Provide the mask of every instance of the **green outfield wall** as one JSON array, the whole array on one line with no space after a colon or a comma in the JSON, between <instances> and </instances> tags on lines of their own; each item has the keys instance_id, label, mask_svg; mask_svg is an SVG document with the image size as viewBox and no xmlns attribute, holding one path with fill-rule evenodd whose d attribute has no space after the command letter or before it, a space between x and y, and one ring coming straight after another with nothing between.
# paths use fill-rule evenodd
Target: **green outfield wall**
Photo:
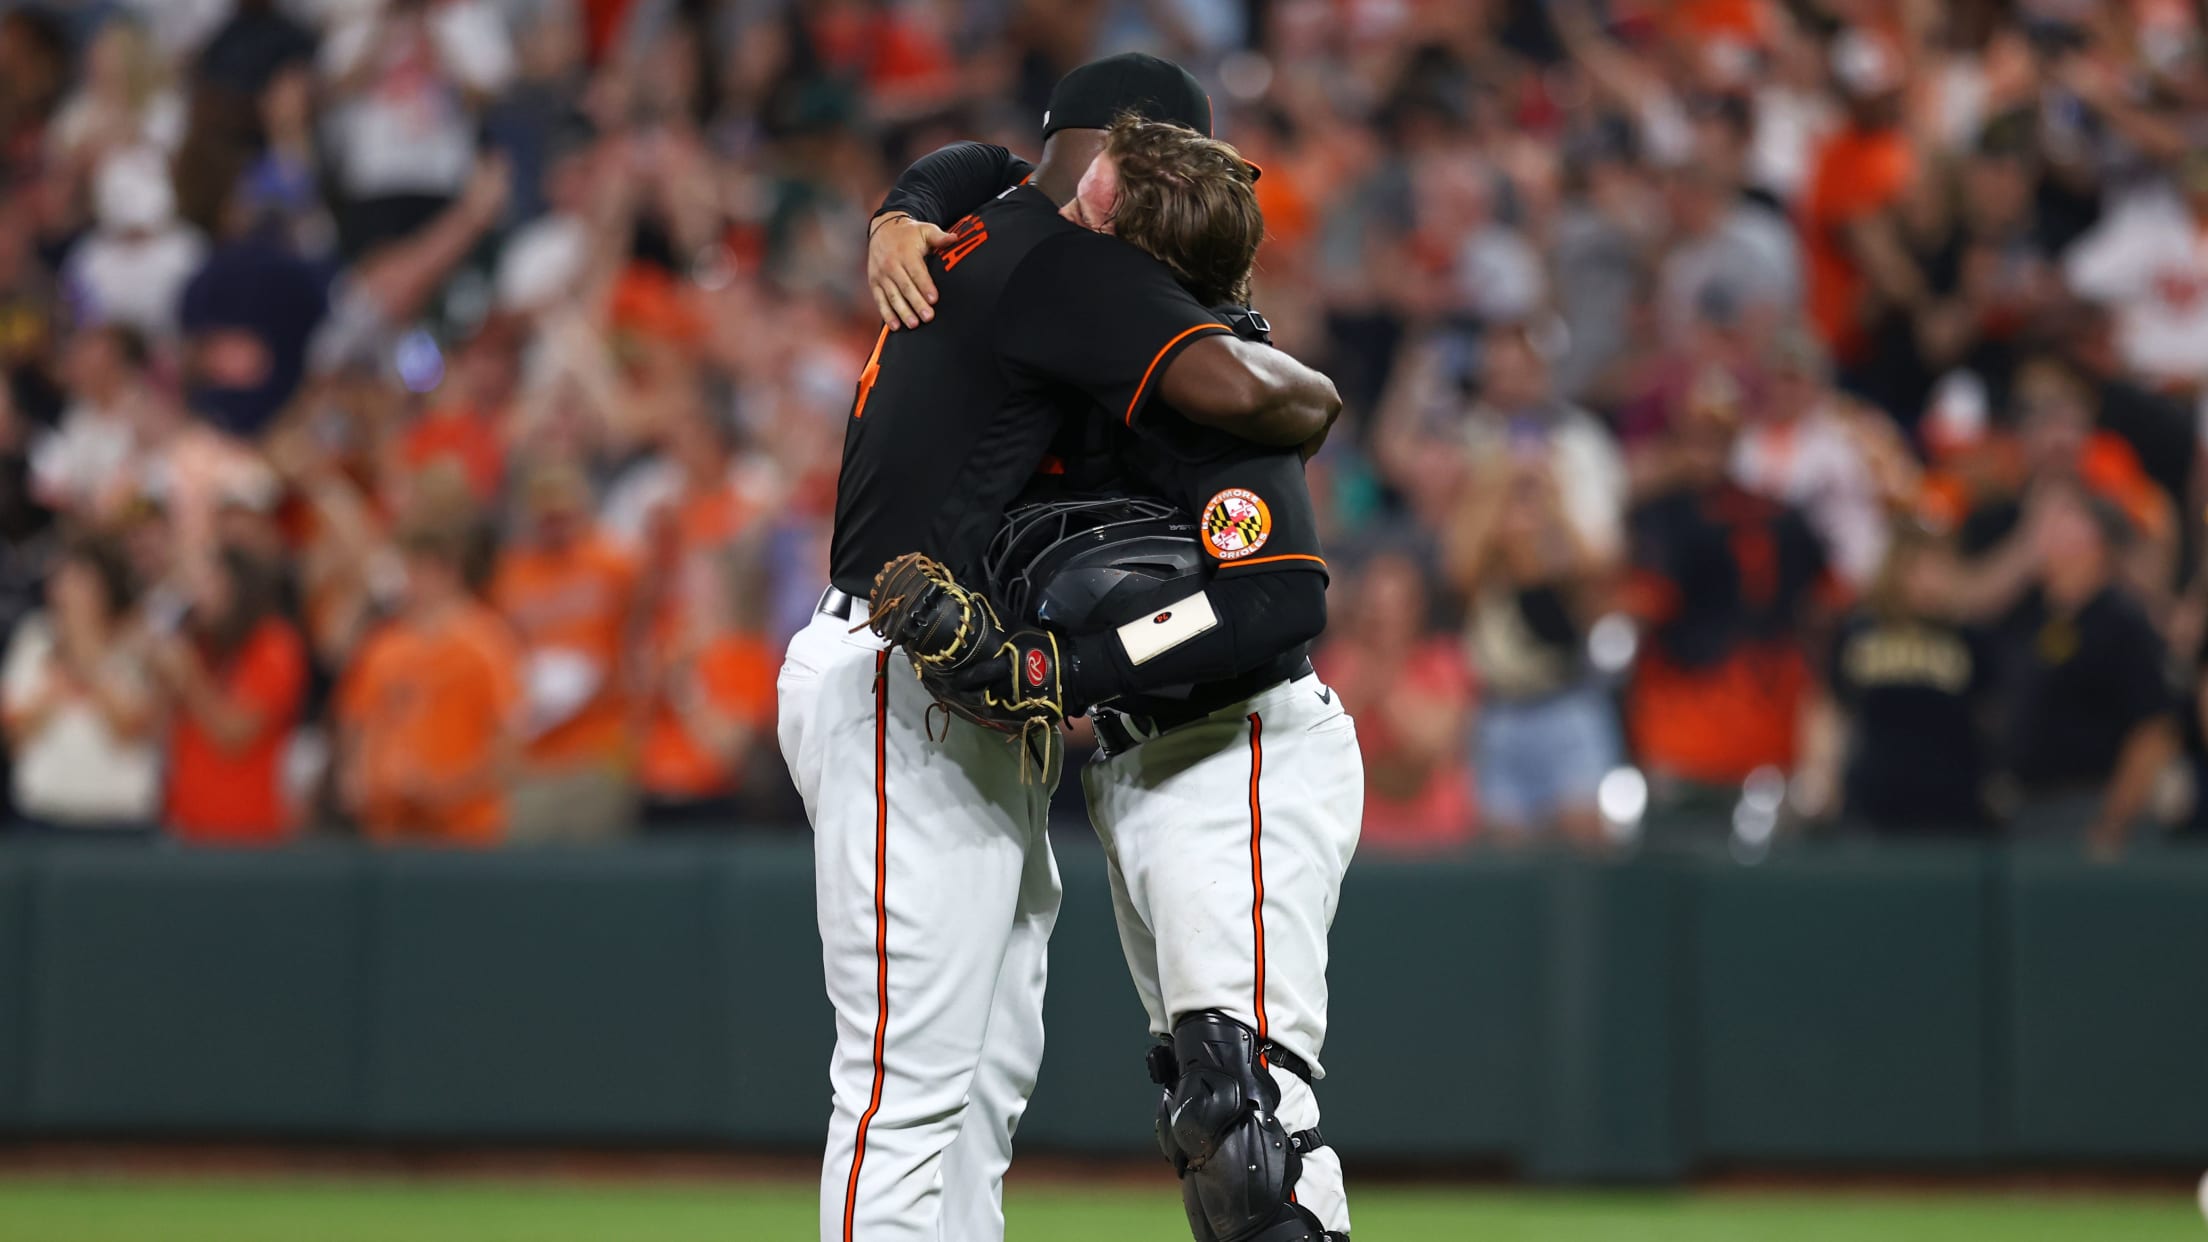
<instances>
[{"instance_id":1,"label":"green outfield wall","mask_svg":"<svg viewBox=\"0 0 2208 1242\"><path fill-rule=\"evenodd\" d=\"M2100 867L2070 856L1960 847L1829 847L1783 852L1750 867L1715 854L1662 853L1606 864L1532 855L1357 864L1336 927L1326 1132L1357 1163L1490 1164L1546 1181L1658 1181L1716 1168L1969 1169L2057 1165L2197 1167L2208 1160L2208 853L2159 852ZM807 842L786 836L758 842L466 855L324 847L265 854L57 844L0 847L0 1139L189 1137L439 1143L806 1146L823 1130L830 1016L822 997ZM1053 945L1048 1063L1022 1138L1037 1149L1147 1151L1153 1090L1142 1075L1143 1021L1112 931L1101 857L1091 842L1069 838L1060 850L1067 902Z\"/></svg>"}]
</instances>

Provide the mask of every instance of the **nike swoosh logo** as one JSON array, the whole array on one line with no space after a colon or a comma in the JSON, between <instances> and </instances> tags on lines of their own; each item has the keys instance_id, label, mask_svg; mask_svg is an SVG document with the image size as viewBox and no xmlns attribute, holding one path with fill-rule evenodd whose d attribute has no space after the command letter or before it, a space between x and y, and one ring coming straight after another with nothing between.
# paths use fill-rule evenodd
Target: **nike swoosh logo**
<instances>
[{"instance_id":1,"label":"nike swoosh logo","mask_svg":"<svg viewBox=\"0 0 2208 1242\"><path fill-rule=\"evenodd\" d=\"M1332 705L1332 695L1331 688L1329 687L1315 693L1323 704Z\"/></svg>"}]
</instances>

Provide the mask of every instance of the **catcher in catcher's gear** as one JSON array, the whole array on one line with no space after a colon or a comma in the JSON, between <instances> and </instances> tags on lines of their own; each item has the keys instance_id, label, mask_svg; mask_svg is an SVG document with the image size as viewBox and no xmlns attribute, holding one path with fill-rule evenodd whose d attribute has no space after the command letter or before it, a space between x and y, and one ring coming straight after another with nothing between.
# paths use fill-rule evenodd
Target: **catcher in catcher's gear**
<instances>
[{"instance_id":1,"label":"catcher in catcher's gear","mask_svg":"<svg viewBox=\"0 0 2208 1242\"><path fill-rule=\"evenodd\" d=\"M779 742L815 831L816 891L827 988L838 1018L819 1216L823 1242L985 1242L1002 1234L1000 1182L1041 1054L1045 943L1058 906L1058 882L1044 831L1050 782L1035 780L1030 746L961 717L943 723L906 658L868 630L874 584L888 562L915 551L970 579L1009 502L1039 468L1063 411L1091 421L1138 419L1162 395L1191 417L1280 444L1299 444L1321 429L1339 404L1330 381L1277 352L1238 340L1154 258L1059 216L1112 117L1127 109L1208 127L1209 104L1187 73L1154 58L1116 58L1074 71L1054 92L1043 160L1031 181L978 205L953 228L958 241L926 262L947 303L923 329L883 335L857 382L839 475L828 587L811 624L792 639L778 684ZM964 686L1004 661L977 639L949 678ZM927 602L905 591L908 613Z\"/></svg>"},{"instance_id":2,"label":"catcher in catcher's gear","mask_svg":"<svg viewBox=\"0 0 2208 1242\"><path fill-rule=\"evenodd\" d=\"M1158 404L1127 428L1067 425L1058 446L1059 470L1032 487L993 549L987 600L966 585L931 578L898 633L929 680L931 658L972 652L963 630L987 626L1000 662L981 681L998 687L1028 654L1050 648L1058 693L1040 714L1088 710L1102 750L1083 776L1092 818L1106 847L1123 949L1159 1045L1148 1067L1162 1089L1156 1124L1159 1146L1175 1168L1192 1231L1199 1242L1345 1242L1350 1228L1339 1160L1320 1133L1315 1092L1326 1019L1326 940L1342 876L1358 837L1364 791L1353 723L1311 670L1305 645L1324 628L1326 571L1300 453L1232 442ZM1224 270L1238 294L1263 225L1232 151L1164 125L1116 125L1070 213L1138 237L1188 284ZM1102 502L1049 498L1099 487L1143 490L1168 501L1187 559L1162 554L1158 523ZM1101 565L1141 582L1100 593L1088 581ZM1177 235L1158 221L1215 219L1225 212L1229 225ZM1245 311L1230 318L1244 339L1265 340L1263 319ZM1219 252L1216 242L1240 231L1248 245ZM1086 548L1069 528L1095 536Z\"/></svg>"}]
</instances>

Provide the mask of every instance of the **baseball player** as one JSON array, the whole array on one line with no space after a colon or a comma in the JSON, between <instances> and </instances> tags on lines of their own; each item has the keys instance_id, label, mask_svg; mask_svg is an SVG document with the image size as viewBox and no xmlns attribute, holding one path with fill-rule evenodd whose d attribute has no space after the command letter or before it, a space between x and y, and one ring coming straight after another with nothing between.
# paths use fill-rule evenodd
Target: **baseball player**
<instances>
[{"instance_id":1,"label":"baseball player","mask_svg":"<svg viewBox=\"0 0 2208 1242\"><path fill-rule=\"evenodd\" d=\"M1320 1136L1314 1083L1325 1029L1327 934L1361 820L1363 777L1352 721L1311 670L1305 646L1324 628L1326 574L1299 452L1255 447L1190 422L1161 402L1114 442L1090 445L1030 495L1093 489L1104 476L1162 497L1195 523L1162 521L1149 509L1079 498L1018 509L991 559L989 618L1048 625L1066 666L1082 669L1057 706L1090 707L1101 751L1083 775L1093 822L1106 848L1122 945L1153 1031L1163 1040L1150 1065L1162 1088L1158 1140L1180 1176L1185 1207L1198 1242L1331 1242L1349 1237L1340 1161ZM1166 125L1125 123L1112 128L1105 149L1066 207L1067 217L1114 230L1157 255L1201 301L1241 300L1264 224L1233 149ZM964 589L946 579L934 593L906 591L903 618L882 618L889 633L927 659L934 636L955 629L937 610L961 606ZM910 203L944 190L918 165L903 188ZM1263 320L1244 312L1237 330L1263 340ZM1173 531L1201 551L1200 557L1176 558ZM987 714L1001 696L949 705Z\"/></svg>"},{"instance_id":2,"label":"baseball player","mask_svg":"<svg viewBox=\"0 0 2208 1242\"><path fill-rule=\"evenodd\" d=\"M1148 255L1061 218L1056 203L1033 185L1013 187L958 222L928 271L951 303L922 330L882 335L857 384L843 458L831 548L831 580L812 623L792 639L779 681L779 741L816 833L816 895L828 990L838 1018L821 1202L822 1242L964 1242L1001 1236L1000 1180L1040 1057L1044 949L1060 893L1044 830L1052 756L1019 737L929 715L931 697L874 633L869 598L898 599L896 583L876 583L892 559L916 551L957 572L973 573L1009 502L1039 467L1066 399L1122 423L1162 397L1196 421L1281 444L1301 443L1324 427L1340 404L1326 377L1264 347L1239 340ZM1086 66L1058 84L1037 184L1074 184L1100 140L1088 134L1130 107L1171 120L1197 120L1185 72ZM1028 630L963 648L961 676L998 685L1009 696L1071 676L1047 635Z\"/></svg>"}]
</instances>

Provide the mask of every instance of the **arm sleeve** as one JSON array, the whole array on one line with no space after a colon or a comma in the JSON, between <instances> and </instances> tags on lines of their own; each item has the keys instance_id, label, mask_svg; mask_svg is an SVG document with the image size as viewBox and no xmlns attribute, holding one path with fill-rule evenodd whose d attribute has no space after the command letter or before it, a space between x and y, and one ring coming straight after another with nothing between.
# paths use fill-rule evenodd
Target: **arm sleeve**
<instances>
[{"instance_id":1,"label":"arm sleeve","mask_svg":"<svg viewBox=\"0 0 2208 1242\"><path fill-rule=\"evenodd\" d=\"M1201 546L1222 578L1277 571L1318 571L1323 588L1327 567L1320 544L1317 518L1300 454L1294 450L1255 452L1235 442L1240 451L1209 467L1192 470L1194 486L1185 502L1197 516Z\"/></svg>"},{"instance_id":2,"label":"arm sleeve","mask_svg":"<svg viewBox=\"0 0 2208 1242\"><path fill-rule=\"evenodd\" d=\"M1326 574L1316 514L1300 451L1254 445L1217 429L1196 424L1162 404L1137 424L1122 453L1126 473L1144 482L1196 519L1198 539L1213 570L1224 576L1280 570L1312 570Z\"/></svg>"},{"instance_id":3,"label":"arm sleeve","mask_svg":"<svg viewBox=\"0 0 2208 1242\"><path fill-rule=\"evenodd\" d=\"M1002 190L1023 180L1032 170L1031 164L1002 147L974 142L958 142L939 148L916 161L901 174L874 216L900 211L922 221L944 227L979 208Z\"/></svg>"},{"instance_id":4,"label":"arm sleeve","mask_svg":"<svg viewBox=\"0 0 2208 1242\"><path fill-rule=\"evenodd\" d=\"M996 320L999 354L1017 382L1029 387L1072 386L1102 405L1104 413L1130 426L1156 387L1156 381L1182 349L1203 336L1232 330L1180 287L1164 266L1126 242L1072 227L1037 246L1012 274L1000 299Z\"/></svg>"},{"instance_id":5,"label":"arm sleeve","mask_svg":"<svg viewBox=\"0 0 2208 1242\"><path fill-rule=\"evenodd\" d=\"M1324 630L1326 619L1326 580L1314 574L1252 575L1216 577L1202 593L1216 619L1216 624L1136 664L1119 631L1080 636L1069 643L1068 696L1085 708L1127 695L1228 679L1253 671L1313 640Z\"/></svg>"}]
</instances>

